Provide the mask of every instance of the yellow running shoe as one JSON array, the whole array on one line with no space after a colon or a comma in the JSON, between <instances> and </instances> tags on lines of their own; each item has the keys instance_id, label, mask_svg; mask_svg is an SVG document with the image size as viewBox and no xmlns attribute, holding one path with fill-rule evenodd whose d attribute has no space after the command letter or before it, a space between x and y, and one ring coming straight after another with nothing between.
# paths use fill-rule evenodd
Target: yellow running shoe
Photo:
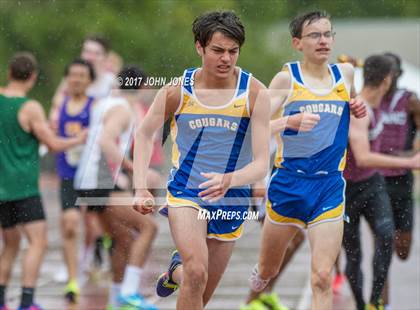
<instances>
[{"instance_id":1,"label":"yellow running shoe","mask_svg":"<svg viewBox=\"0 0 420 310\"><path fill-rule=\"evenodd\" d=\"M276 310L289 310L289 308L288 307L281 304L280 301L280 300L276 293L272 292L274 293L268 294L264 294L266 293L261 294L258 299L265 305L269 307L269 309Z\"/></svg>"},{"instance_id":2,"label":"yellow running shoe","mask_svg":"<svg viewBox=\"0 0 420 310\"><path fill-rule=\"evenodd\" d=\"M271 310L265 306L263 302L258 299L256 299L252 301L249 304L243 305L240 306L240 310Z\"/></svg>"},{"instance_id":3,"label":"yellow running shoe","mask_svg":"<svg viewBox=\"0 0 420 310\"><path fill-rule=\"evenodd\" d=\"M374 306L376 305L369 303L371 304L366 304L365 306L365 310L384 310L384 306L382 301L380 301L378 305L379 306Z\"/></svg>"},{"instance_id":4,"label":"yellow running shoe","mask_svg":"<svg viewBox=\"0 0 420 310\"><path fill-rule=\"evenodd\" d=\"M67 285L64 292L66 300L71 303L76 303L79 295L80 293L80 291L76 280L70 280Z\"/></svg>"}]
</instances>

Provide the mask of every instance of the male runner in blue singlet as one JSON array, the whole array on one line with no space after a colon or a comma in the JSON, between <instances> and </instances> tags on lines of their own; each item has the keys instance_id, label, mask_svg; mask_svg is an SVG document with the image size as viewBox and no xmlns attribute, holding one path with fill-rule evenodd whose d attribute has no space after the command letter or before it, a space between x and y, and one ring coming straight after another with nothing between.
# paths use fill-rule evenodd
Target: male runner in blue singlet
<instances>
[{"instance_id":1,"label":"male runner in blue singlet","mask_svg":"<svg viewBox=\"0 0 420 310\"><path fill-rule=\"evenodd\" d=\"M281 266L284 254L290 241L300 229L307 228L311 247L312 265L311 283L313 295L312 302L312 309L332 309L331 275L333 267L341 246L343 230L344 198L345 183L342 177L345 161L349 127L350 111L358 117L363 117L366 113L364 105L360 100L351 100L352 95L353 67L348 64L329 64L328 61L334 41L334 35L328 13L316 11L297 16L290 24L293 48L303 53L303 62L292 62L285 65L283 70L276 75L270 85L272 103L279 106L273 116L278 119L301 112L319 113L320 121L309 133L288 129L277 134L278 146L275 162L276 169L271 178L268 190L267 215L264 225L259 263L254 269L250 281L252 290L256 292L262 291L271 279L276 276Z\"/></svg>"},{"instance_id":2,"label":"male runner in blue singlet","mask_svg":"<svg viewBox=\"0 0 420 310\"><path fill-rule=\"evenodd\" d=\"M235 241L242 235L244 219L249 205L250 185L265 176L268 167L269 113L269 99L264 86L249 73L236 66L240 49L245 39L244 28L238 17L233 12L210 12L199 17L192 23L196 50L202 60L202 68L187 69L183 76L183 86L165 86L157 95L137 134L134 161L136 200L135 208L144 213L151 212L146 203L154 198L147 190L145 178L152 148L152 137L163 121L172 116L171 135L173 142L172 160L173 164L168 183L167 210L173 238L178 252L174 253L169 270L160 277L157 288L158 296L168 296L180 286L176 309L202 309L209 301L228 263ZM201 213L211 214L211 219L198 219Z\"/></svg>"}]
</instances>

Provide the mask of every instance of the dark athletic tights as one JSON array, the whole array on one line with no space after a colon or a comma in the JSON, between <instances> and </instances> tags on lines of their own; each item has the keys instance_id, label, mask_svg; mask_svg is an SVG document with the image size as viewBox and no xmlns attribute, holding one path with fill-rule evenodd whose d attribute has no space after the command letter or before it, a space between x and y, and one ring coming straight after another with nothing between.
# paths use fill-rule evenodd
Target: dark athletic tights
<instances>
[{"instance_id":1,"label":"dark athletic tights","mask_svg":"<svg viewBox=\"0 0 420 310\"><path fill-rule=\"evenodd\" d=\"M357 306L358 310L365 310L365 302L363 296L363 274L361 268L362 253L360 239L360 233L359 229L361 217L364 216L374 234L375 245L375 249L373 261L373 282L370 302L377 307L382 292L389 268L391 262L392 254L394 227L392 212L384 181L382 177L377 174L364 181L353 183L348 181L346 191L346 212L351 223L345 223L344 232L344 238L343 242L347 257L346 274L350 284Z\"/></svg>"}]
</instances>

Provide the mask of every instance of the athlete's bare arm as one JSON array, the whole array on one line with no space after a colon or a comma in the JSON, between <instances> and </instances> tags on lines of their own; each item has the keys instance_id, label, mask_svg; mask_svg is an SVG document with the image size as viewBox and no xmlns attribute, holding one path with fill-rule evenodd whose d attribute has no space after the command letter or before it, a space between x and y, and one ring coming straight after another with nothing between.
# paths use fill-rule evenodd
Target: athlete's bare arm
<instances>
[{"instance_id":1,"label":"athlete's bare arm","mask_svg":"<svg viewBox=\"0 0 420 310\"><path fill-rule=\"evenodd\" d=\"M350 63L346 62L348 63L343 63L337 64L339 67L341 72L342 72L347 90L350 92L350 97L354 99L357 95L354 85L354 66Z\"/></svg>"},{"instance_id":2,"label":"athlete's bare arm","mask_svg":"<svg viewBox=\"0 0 420 310\"><path fill-rule=\"evenodd\" d=\"M199 185L199 187L205 189L199 194L203 199L212 202L216 201L223 197L229 188L234 187L252 184L262 179L268 173L269 157L269 142L270 130L269 126L270 104L270 98L266 87L260 82L253 77L250 84L250 98L251 122L252 146L253 160L243 168L227 174L211 173L203 173L201 174L209 180Z\"/></svg>"},{"instance_id":3,"label":"athlete's bare arm","mask_svg":"<svg viewBox=\"0 0 420 310\"><path fill-rule=\"evenodd\" d=\"M416 123L417 130L420 130L420 101L418 97L414 93L410 96L408 106L409 112L413 115L415 123Z\"/></svg>"},{"instance_id":4,"label":"athlete's bare arm","mask_svg":"<svg viewBox=\"0 0 420 310\"><path fill-rule=\"evenodd\" d=\"M273 118L270 122L270 130L272 136L289 128L298 131L310 131L320 121L320 115L311 113L306 112L300 113L289 116ZM274 77L269 86L269 93L271 104L271 115L272 117L280 113L290 91L291 84L290 74L286 71L281 71Z\"/></svg>"},{"instance_id":5,"label":"athlete's bare arm","mask_svg":"<svg viewBox=\"0 0 420 310\"><path fill-rule=\"evenodd\" d=\"M338 65L344 76L346 88L350 90L350 96L351 98L349 104L350 110L352 114L357 118L364 118L367 114L366 106L361 98L357 97L354 85L354 68L352 64L348 63L342 63Z\"/></svg>"},{"instance_id":6,"label":"athlete's bare arm","mask_svg":"<svg viewBox=\"0 0 420 310\"><path fill-rule=\"evenodd\" d=\"M83 144L86 139L87 135L86 129L75 137L67 138L62 138L56 135L50 127L46 118L45 113L40 103L34 100L33 100L26 103L19 112L18 119L21 126L25 131L33 133L39 141L47 146L52 152L59 152L67 149L79 144Z\"/></svg>"},{"instance_id":7,"label":"athlete's bare arm","mask_svg":"<svg viewBox=\"0 0 420 310\"><path fill-rule=\"evenodd\" d=\"M383 154L371 151L370 147L368 134L369 130L369 120L367 117L359 119L351 116L349 142L357 164L360 167L385 168L411 168L420 169L420 153L419 153L412 157L400 157Z\"/></svg>"},{"instance_id":8,"label":"athlete's bare arm","mask_svg":"<svg viewBox=\"0 0 420 310\"><path fill-rule=\"evenodd\" d=\"M132 161L121 154L117 142L119 136L126 130L127 130L131 123L131 111L125 106L120 105L112 108L108 110L103 120L103 129L100 136L99 140L99 144L107 159L115 163L121 163L123 168L132 171L133 167Z\"/></svg>"},{"instance_id":9,"label":"athlete's bare arm","mask_svg":"<svg viewBox=\"0 0 420 310\"><path fill-rule=\"evenodd\" d=\"M146 201L151 200L153 201L153 197L147 189L148 188L146 180L153 147L153 139L154 135L162 126L166 120L173 116L180 102L180 95L181 93L180 86L171 86L167 85L158 92L151 106L139 127L136 133L134 147L134 157L133 168L134 178L133 182L136 193L136 199L134 208L144 214L152 212L152 209L145 206Z\"/></svg>"},{"instance_id":10,"label":"athlete's bare arm","mask_svg":"<svg viewBox=\"0 0 420 310\"><path fill-rule=\"evenodd\" d=\"M52 99L51 106L49 113L49 117L50 125L53 129L55 131L59 130L58 129L58 121L60 109L65 95L66 84L66 80L62 79Z\"/></svg>"}]
</instances>

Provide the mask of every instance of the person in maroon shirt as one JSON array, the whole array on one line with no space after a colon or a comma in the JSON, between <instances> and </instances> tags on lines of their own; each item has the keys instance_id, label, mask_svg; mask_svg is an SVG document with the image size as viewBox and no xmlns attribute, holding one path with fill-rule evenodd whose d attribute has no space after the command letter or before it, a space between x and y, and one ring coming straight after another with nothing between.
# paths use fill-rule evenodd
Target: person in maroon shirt
<instances>
[{"instance_id":1,"label":"person in maroon shirt","mask_svg":"<svg viewBox=\"0 0 420 310\"><path fill-rule=\"evenodd\" d=\"M412 157L402 157L380 154L381 135L383 128L381 112L379 108L382 99L389 89L392 81L392 73L393 63L388 57L381 55L374 55L366 59L364 67L364 85L360 95L367 105L368 109L368 117L357 119L352 117L350 123L350 131L349 140L350 146L347 158L347 165L343 175L347 179L346 198L346 211L349 221L345 223L343 242L347 259L346 274L355 298L358 310L364 310L366 305L363 295L363 274L361 268L360 220L363 215L367 220L374 234L375 244L373 266L373 281L370 299L369 310L379 309L382 292L392 257L392 247L394 232L394 225L391 207L384 180L377 168L420 168L420 153Z\"/></svg>"},{"instance_id":2,"label":"person in maroon shirt","mask_svg":"<svg viewBox=\"0 0 420 310\"><path fill-rule=\"evenodd\" d=\"M383 54L388 57L394 64L391 87L379 106L382 114L383 126L380 149L380 152L387 154L397 154L406 152L412 150L415 139L416 133L420 128L420 102L415 93L409 91L405 89L398 88L397 84L402 73L400 56L390 53ZM385 178L387 192L390 198L395 227L394 248L398 257L404 261L408 258L410 251L412 238L413 218L413 175L411 169L381 169L381 173ZM383 298L385 305L389 304L388 287L388 283L385 283Z\"/></svg>"}]
</instances>

